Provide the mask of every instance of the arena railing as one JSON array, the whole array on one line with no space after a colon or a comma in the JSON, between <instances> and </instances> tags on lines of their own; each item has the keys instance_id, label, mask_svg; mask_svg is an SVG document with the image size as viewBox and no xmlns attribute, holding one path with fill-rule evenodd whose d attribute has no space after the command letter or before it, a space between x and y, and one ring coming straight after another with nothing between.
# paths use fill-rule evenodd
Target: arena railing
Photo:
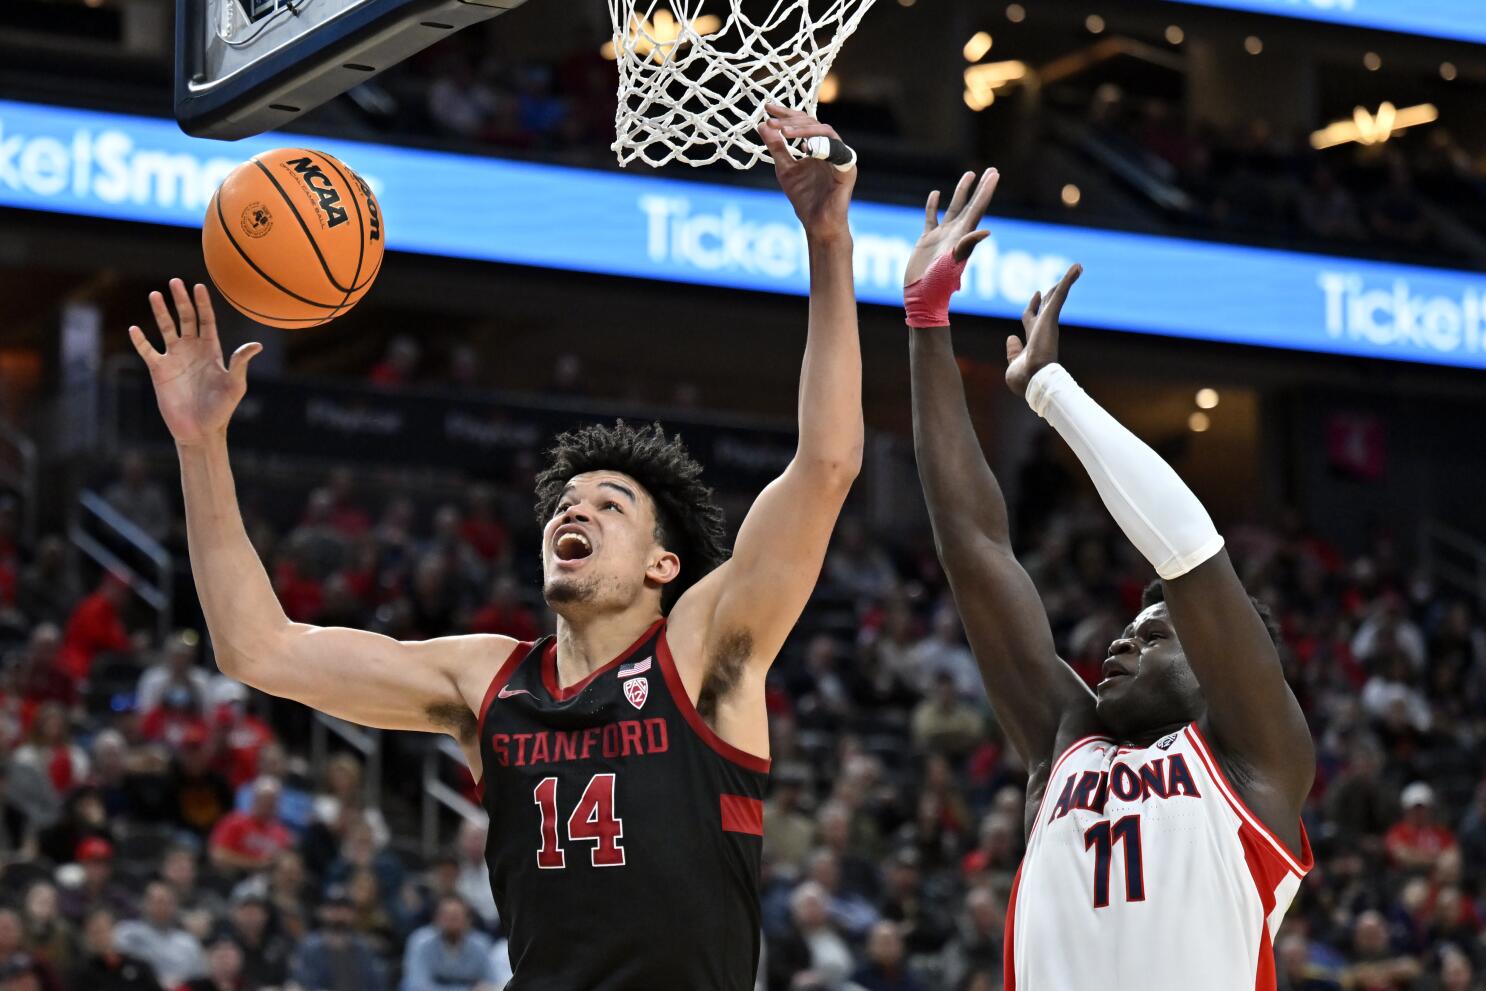
<instances>
[{"instance_id":1,"label":"arena railing","mask_svg":"<svg viewBox=\"0 0 1486 991\"><path fill-rule=\"evenodd\" d=\"M14 492L20 503L20 524L23 537L29 542L36 537L37 513L38 456L35 443L27 436L8 424L0 423L0 488L8 488Z\"/></svg>"},{"instance_id":2,"label":"arena railing","mask_svg":"<svg viewBox=\"0 0 1486 991\"><path fill-rule=\"evenodd\" d=\"M1420 561L1426 572L1438 582L1470 596L1476 603L1486 603L1486 542L1438 520L1426 519L1420 525Z\"/></svg>"},{"instance_id":3,"label":"arena railing","mask_svg":"<svg viewBox=\"0 0 1486 991\"><path fill-rule=\"evenodd\" d=\"M433 745L425 751L423 767L422 814L422 851L425 857L433 857L440 848L440 810L451 812L469 821L482 822L486 819L485 812L443 779L443 772L452 765L460 773L467 773L468 769L464 754L450 737L437 736Z\"/></svg>"},{"instance_id":4,"label":"arena railing","mask_svg":"<svg viewBox=\"0 0 1486 991\"><path fill-rule=\"evenodd\" d=\"M381 807L382 782L382 734L380 730L360 726L318 711L314 711L311 727L311 767L315 780L321 780L329 754L329 739L333 735L358 754L362 762L363 799L367 808L374 809Z\"/></svg>"},{"instance_id":5,"label":"arena railing","mask_svg":"<svg viewBox=\"0 0 1486 991\"><path fill-rule=\"evenodd\" d=\"M125 579L133 592L155 612L158 635L163 643L173 627L174 562L172 556L162 545L96 492L84 489L78 494L69 528L69 539L83 553L100 567Z\"/></svg>"}]
</instances>

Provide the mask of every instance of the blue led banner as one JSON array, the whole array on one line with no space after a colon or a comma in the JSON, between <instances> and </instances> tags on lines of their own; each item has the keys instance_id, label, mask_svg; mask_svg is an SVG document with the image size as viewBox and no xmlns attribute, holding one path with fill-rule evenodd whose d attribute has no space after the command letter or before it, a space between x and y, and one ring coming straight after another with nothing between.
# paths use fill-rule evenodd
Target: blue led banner
<instances>
[{"instance_id":1,"label":"blue led banner","mask_svg":"<svg viewBox=\"0 0 1486 991\"><path fill-rule=\"evenodd\" d=\"M1486 9L1479 0L1168 0L1175 2L1316 20L1354 26L1486 44Z\"/></svg>"},{"instance_id":2,"label":"blue led banner","mask_svg":"<svg viewBox=\"0 0 1486 991\"><path fill-rule=\"evenodd\" d=\"M306 140L345 159L375 186L384 210L389 247L394 250L778 293L805 294L809 284L804 238L788 204L778 192L337 141L269 135L230 144L188 138L172 122L0 101L0 206L191 227L199 226L210 195L227 171L257 151ZM995 218L991 237L976 253L956 302L959 313L1017 317L1034 291L1052 285L1073 259L1087 269L1065 312L1069 323L1203 340L1486 369L1486 275ZM858 293L864 302L899 305L903 267L923 221L917 208L858 202L853 208Z\"/></svg>"}]
</instances>

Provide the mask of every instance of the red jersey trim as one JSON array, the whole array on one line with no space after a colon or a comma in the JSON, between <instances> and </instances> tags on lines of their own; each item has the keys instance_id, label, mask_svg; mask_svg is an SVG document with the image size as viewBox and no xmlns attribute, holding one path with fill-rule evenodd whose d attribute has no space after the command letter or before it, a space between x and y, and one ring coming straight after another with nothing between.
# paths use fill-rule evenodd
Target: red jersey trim
<instances>
[{"instance_id":1,"label":"red jersey trim","mask_svg":"<svg viewBox=\"0 0 1486 991\"><path fill-rule=\"evenodd\" d=\"M1021 877L1025 859L1018 864L1009 896L1005 922L1003 958L1003 983L1004 991L1016 991L1015 944L1015 915Z\"/></svg>"},{"instance_id":2,"label":"red jersey trim","mask_svg":"<svg viewBox=\"0 0 1486 991\"><path fill-rule=\"evenodd\" d=\"M1301 846L1299 861L1287 847L1244 803L1214 757L1208 744L1195 722L1187 726L1184 731L1191 742L1210 779L1217 785L1218 789L1243 822L1250 826L1273 852L1277 854L1288 869L1303 878L1315 864L1304 823L1299 823Z\"/></svg>"},{"instance_id":3,"label":"red jersey trim","mask_svg":"<svg viewBox=\"0 0 1486 991\"><path fill-rule=\"evenodd\" d=\"M543 653L541 660L542 677L544 686L554 701L567 701L578 694L598 677L616 667L628 658L635 650L655 633L666 621L662 618L653 623L637 640L613 659L594 671L578 682L565 688L560 686L558 682L556 660L557 641L555 637Z\"/></svg>"},{"instance_id":4,"label":"red jersey trim","mask_svg":"<svg viewBox=\"0 0 1486 991\"><path fill-rule=\"evenodd\" d=\"M1037 814L1033 821L1031 833L1035 833L1042 817L1042 813L1049 791L1053 788L1055 779L1059 771L1068 758L1076 751L1091 742L1114 742L1112 738L1095 735L1090 735L1078 739L1068 746L1055 761L1048 775L1048 780L1038 807ZM1029 833L1028 842L1032 839Z\"/></svg>"},{"instance_id":5,"label":"red jersey trim","mask_svg":"<svg viewBox=\"0 0 1486 991\"><path fill-rule=\"evenodd\" d=\"M739 749L721 738L700 716L688 694L674 662L664 630L662 630L657 645L657 658L665 681L678 710L691 728L706 744L724 758L747 769L759 773L766 774L770 771L771 761Z\"/></svg>"},{"instance_id":6,"label":"red jersey trim","mask_svg":"<svg viewBox=\"0 0 1486 991\"><path fill-rule=\"evenodd\" d=\"M534 645L534 642L518 642L513 647L507 658L498 669L484 695L477 717L477 727L482 730L486 715L497 694L508 682L523 659L527 656Z\"/></svg>"},{"instance_id":7,"label":"red jersey trim","mask_svg":"<svg viewBox=\"0 0 1486 991\"><path fill-rule=\"evenodd\" d=\"M720 794L721 827L723 831L748 834L762 837L764 833L763 824L763 803L760 799L731 794Z\"/></svg>"}]
</instances>

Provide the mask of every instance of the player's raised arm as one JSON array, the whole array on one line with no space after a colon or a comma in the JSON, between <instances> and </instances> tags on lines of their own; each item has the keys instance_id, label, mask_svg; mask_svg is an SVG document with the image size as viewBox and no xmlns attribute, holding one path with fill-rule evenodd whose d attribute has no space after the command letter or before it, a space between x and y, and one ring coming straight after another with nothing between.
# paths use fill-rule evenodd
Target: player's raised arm
<instances>
[{"instance_id":1,"label":"player's raised arm","mask_svg":"<svg viewBox=\"0 0 1486 991\"><path fill-rule=\"evenodd\" d=\"M138 326L129 328L131 339L150 372L161 412L174 438L180 461L191 568L219 666L225 673L269 694L289 698L336 716L372 727L446 732L461 738L473 738L475 715L465 696L484 690L459 684L456 672L480 673L487 682L514 643L505 637L461 637L405 644L377 634L340 628L318 628L288 620L246 532L237 501L226 441L228 421L245 393L247 364L262 348L257 342L244 345L224 364L210 298L204 285L195 286L194 301L178 278L169 284L178 320L173 318L162 293L151 293L151 305L166 350L159 352Z\"/></svg>"},{"instance_id":2,"label":"player's raised arm","mask_svg":"<svg viewBox=\"0 0 1486 991\"><path fill-rule=\"evenodd\" d=\"M994 169L979 178L968 172L961 180L942 221L938 217L939 192L929 196L925 230L910 260L905 278L910 342L914 447L938 552L999 722L1035 774L1055 757L1060 728L1078 736L1094 722L1094 696L1057 654L1047 616L1036 588L1013 554L1005 500L974 432L951 339L947 305L975 245L988 234L978 228L999 179Z\"/></svg>"},{"instance_id":3,"label":"player's raised arm","mask_svg":"<svg viewBox=\"0 0 1486 991\"><path fill-rule=\"evenodd\" d=\"M1286 682L1276 647L1261 616L1239 580L1209 514L1174 469L1089 397L1057 361L1059 332L1057 313L1071 279L1066 277L1045 303L1035 295L1028 313L1050 315L1029 325L1026 343L1013 336L1007 340L1008 385L1057 430L1084 465L1114 520L1161 577L1170 623L1206 700L1206 714L1199 720L1250 804L1283 837L1298 837L1296 819L1315 772L1313 742L1298 703Z\"/></svg>"},{"instance_id":4,"label":"player's raised arm","mask_svg":"<svg viewBox=\"0 0 1486 991\"><path fill-rule=\"evenodd\" d=\"M861 392L861 363L853 275L852 242L847 215L857 170L841 171L823 161L792 158L785 142L817 136L836 137L835 130L805 115L773 107L761 133L773 156L778 179L806 230L811 278L809 321L798 399L799 435L796 455L782 474L762 491L742 523L731 559L687 593L676 607L676 625L702 611L703 655L714 659L725 644L734 654L738 643L747 643L747 660L770 664L800 615L816 583L834 525L861 464L864 438Z\"/></svg>"}]
</instances>

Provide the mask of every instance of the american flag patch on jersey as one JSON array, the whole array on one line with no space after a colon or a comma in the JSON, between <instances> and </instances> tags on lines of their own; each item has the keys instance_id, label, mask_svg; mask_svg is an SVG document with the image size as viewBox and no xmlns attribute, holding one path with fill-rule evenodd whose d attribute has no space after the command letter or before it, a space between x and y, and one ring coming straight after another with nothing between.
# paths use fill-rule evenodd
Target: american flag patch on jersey
<instances>
[{"instance_id":1,"label":"american flag patch on jersey","mask_svg":"<svg viewBox=\"0 0 1486 991\"><path fill-rule=\"evenodd\" d=\"M643 660L630 665L621 666L618 670L617 675L620 679L641 674L650 670L653 658L648 657Z\"/></svg>"}]
</instances>

